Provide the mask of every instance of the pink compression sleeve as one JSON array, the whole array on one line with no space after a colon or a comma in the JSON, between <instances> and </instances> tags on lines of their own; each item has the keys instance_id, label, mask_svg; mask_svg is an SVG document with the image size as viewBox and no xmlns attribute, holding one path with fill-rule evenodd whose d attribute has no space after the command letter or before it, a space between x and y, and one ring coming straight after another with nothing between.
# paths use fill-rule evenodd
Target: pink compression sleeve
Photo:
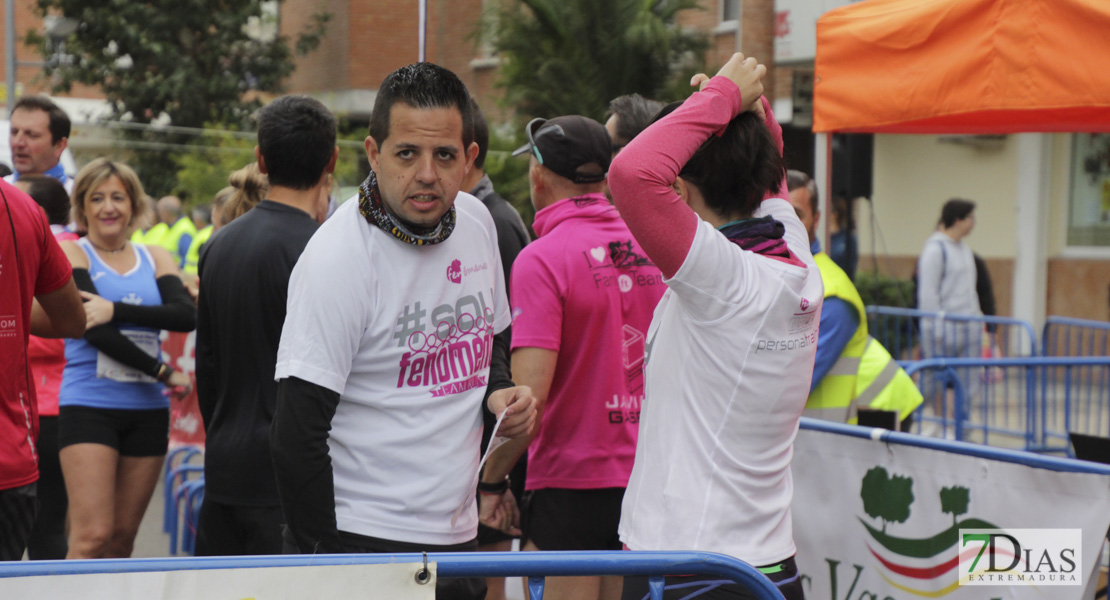
<instances>
[{"instance_id":1,"label":"pink compression sleeve","mask_svg":"<svg viewBox=\"0 0 1110 600\"><path fill-rule=\"evenodd\" d=\"M726 78L717 76L703 90L694 94L672 113L649 127L628 144L613 162L609 172L609 184L615 204L638 242L666 277L673 277L685 260L694 239L699 219L671 187L682 167L711 135L722 130L741 110L742 104L738 87ZM781 129L779 129L778 142L781 148Z\"/></svg>"}]
</instances>

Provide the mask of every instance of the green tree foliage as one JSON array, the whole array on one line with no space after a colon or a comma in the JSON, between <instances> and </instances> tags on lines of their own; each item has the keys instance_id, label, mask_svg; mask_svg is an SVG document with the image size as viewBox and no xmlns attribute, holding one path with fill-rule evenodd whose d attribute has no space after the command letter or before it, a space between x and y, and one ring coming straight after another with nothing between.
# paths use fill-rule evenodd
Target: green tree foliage
<instances>
[{"instance_id":1,"label":"green tree foliage","mask_svg":"<svg viewBox=\"0 0 1110 600\"><path fill-rule=\"evenodd\" d=\"M490 132L490 144L484 167L486 173L490 178L496 191L514 207L530 230L535 214L535 210L531 202L528 177L529 165L528 155L512 157L511 153L525 142L522 128L511 129L512 135L501 127L493 127Z\"/></svg>"},{"instance_id":2,"label":"green tree foliage","mask_svg":"<svg viewBox=\"0 0 1110 600\"><path fill-rule=\"evenodd\" d=\"M177 153L174 158L177 167L176 186L171 192L186 199L186 203L191 206L209 202L219 190L227 186L230 173L256 160L253 149L256 144L253 134L228 131L227 135L217 138L210 138L201 143L195 144L195 151Z\"/></svg>"},{"instance_id":3,"label":"green tree foliage","mask_svg":"<svg viewBox=\"0 0 1110 600\"><path fill-rule=\"evenodd\" d=\"M904 523L910 516L910 508L914 500L912 489L912 478L896 475L891 477L883 467L878 466L869 470L863 478L861 488L861 497L864 503L864 510L869 516L882 520L884 533L888 522Z\"/></svg>"},{"instance_id":4,"label":"green tree foliage","mask_svg":"<svg viewBox=\"0 0 1110 600\"><path fill-rule=\"evenodd\" d=\"M675 78L691 76L700 64L707 42L704 36L683 29L675 22L678 11L697 8L697 0L505 0L486 20L484 33L502 60L499 84L505 91L504 101L521 115L550 117L578 113L601 121L611 98L634 92L663 101Z\"/></svg>"},{"instance_id":5,"label":"green tree foliage","mask_svg":"<svg viewBox=\"0 0 1110 600\"><path fill-rule=\"evenodd\" d=\"M205 130L211 134L202 141L193 145L194 151L175 154L177 186L171 192L183 198L188 206L208 203L219 190L227 186L230 174L255 160L256 133L252 132L222 131L214 127ZM366 136L364 127L352 128L341 120L337 143L341 147L333 178L337 193L345 193L360 183L370 172L362 142Z\"/></svg>"},{"instance_id":6,"label":"green tree foliage","mask_svg":"<svg viewBox=\"0 0 1110 600\"><path fill-rule=\"evenodd\" d=\"M970 490L965 487L956 486L952 487L945 487L940 492L941 507L943 513L949 513L953 515L953 523L955 527L958 516L967 512L970 498Z\"/></svg>"},{"instance_id":7,"label":"green tree foliage","mask_svg":"<svg viewBox=\"0 0 1110 600\"><path fill-rule=\"evenodd\" d=\"M95 3L84 0L35 0L38 14L62 16L78 22L76 31L64 40L64 53L49 40L36 32L28 32L27 43L36 46L47 60L45 71L55 92L69 92L75 83L100 88L112 108L112 118L147 124L167 116L174 126L203 127L207 122L244 126L250 114L260 106L256 92L281 92L281 82L294 70L293 53L305 55L317 46L330 15L320 13L292 40L276 33L276 15L263 9L273 5L262 0L113 0ZM163 151L138 154L132 161L153 196L168 192L175 187L176 164L173 147L191 141L176 135L138 130L125 130L124 137L135 147L161 147Z\"/></svg>"},{"instance_id":8,"label":"green tree foliage","mask_svg":"<svg viewBox=\"0 0 1110 600\"><path fill-rule=\"evenodd\" d=\"M913 307L915 302L915 293L913 281L906 279L900 279L885 275L863 271L857 273L855 284L865 305L874 305L907 308Z\"/></svg>"}]
</instances>

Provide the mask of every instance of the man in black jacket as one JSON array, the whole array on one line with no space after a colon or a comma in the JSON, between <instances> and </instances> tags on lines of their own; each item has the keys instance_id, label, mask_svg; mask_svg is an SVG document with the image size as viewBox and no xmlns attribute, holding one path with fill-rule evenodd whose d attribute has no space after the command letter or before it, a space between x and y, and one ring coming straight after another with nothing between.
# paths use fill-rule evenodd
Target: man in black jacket
<instances>
[{"instance_id":1,"label":"man in black jacket","mask_svg":"<svg viewBox=\"0 0 1110 600\"><path fill-rule=\"evenodd\" d=\"M326 214L331 177L338 155L335 117L320 102L304 96L285 96L274 101L260 112L256 153L259 169L269 177L270 190L264 201L213 236L204 249L199 262L200 283L197 336L197 392L207 436L205 468L206 492L197 530L196 555L242 555L282 553L281 526L284 522L270 453L269 432L276 405L275 362L285 316L289 275L318 226L315 215Z\"/></svg>"},{"instance_id":2,"label":"man in black jacket","mask_svg":"<svg viewBox=\"0 0 1110 600\"><path fill-rule=\"evenodd\" d=\"M483 169L489 148L489 127L484 115L476 101L472 98L474 142L479 146L473 167L464 180L461 189L468 190L484 204L489 211L495 224L505 281L509 281L513 263L520 252L530 242L530 236L517 210L494 190L493 183ZM478 533L478 552L510 551L514 536L480 523ZM527 457L525 453L518 461L510 473L511 491L519 510L524 491ZM487 578L487 599L504 598L505 578ZM483 449L488 448L497 416L487 410L484 414Z\"/></svg>"}]
</instances>

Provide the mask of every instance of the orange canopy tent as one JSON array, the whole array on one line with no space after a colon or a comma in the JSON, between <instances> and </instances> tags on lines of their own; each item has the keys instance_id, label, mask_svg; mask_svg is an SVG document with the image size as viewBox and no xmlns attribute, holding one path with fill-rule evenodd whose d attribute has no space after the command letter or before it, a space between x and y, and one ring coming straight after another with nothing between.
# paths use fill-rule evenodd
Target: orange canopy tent
<instances>
[{"instance_id":1,"label":"orange canopy tent","mask_svg":"<svg viewBox=\"0 0 1110 600\"><path fill-rule=\"evenodd\" d=\"M1110 130L1110 0L869 0L829 11L818 20L814 91L814 132L943 133L1093 132Z\"/></svg>"}]
</instances>

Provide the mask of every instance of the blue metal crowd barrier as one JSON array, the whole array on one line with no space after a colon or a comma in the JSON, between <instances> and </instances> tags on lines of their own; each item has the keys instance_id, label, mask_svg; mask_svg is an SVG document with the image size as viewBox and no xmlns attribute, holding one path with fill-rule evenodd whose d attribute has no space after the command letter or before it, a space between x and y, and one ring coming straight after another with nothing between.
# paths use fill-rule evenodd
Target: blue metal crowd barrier
<instances>
[{"instance_id":1,"label":"blue metal crowd barrier","mask_svg":"<svg viewBox=\"0 0 1110 600\"><path fill-rule=\"evenodd\" d=\"M1054 316L1048 316L1042 334L1042 356L1110 356L1110 322Z\"/></svg>"},{"instance_id":2,"label":"blue metal crowd barrier","mask_svg":"<svg viewBox=\"0 0 1110 600\"><path fill-rule=\"evenodd\" d=\"M184 522L186 528L183 532L182 541L183 550L192 541L189 536L188 510L186 509L185 518L181 518L181 500L190 500L181 491L190 481L189 476L193 474L203 477L204 464L190 464L194 456L203 459L203 450L196 446L184 446L173 450L168 454L165 465L164 484L164 502L163 531L169 534L169 555L177 555L179 523Z\"/></svg>"},{"instance_id":3,"label":"blue metal crowd barrier","mask_svg":"<svg viewBox=\"0 0 1110 600\"><path fill-rule=\"evenodd\" d=\"M1094 357L1038 357L993 359L973 358L937 358L911 362L905 366L907 374L935 378L937 395L927 398L916 414L917 431L928 434L933 426L957 440L999 445L1012 445L1031 451L1072 453L1067 442L1069 431L1104 436L1110 435L1110 387L1104 384L1110 371L1110 356ZM950 406L944 391L947 387L953 389L953 399Z\"/></svg>"},{"instance_id":4,"label":"blue metal crowd barrier","mask_svg":"<svg viewBox=\"0 0 1110 600\"><path fill-rule=\"evenodd\" d=\"M0 563L0 578L110 573L162 572L167 571L374 564L411 563L417 568L425 562L435 563L438 577L527 577L532 600L542 600L545 578L551 576L624 575L649 577L650 599L661 600L664 577L670 575L709 575L737 582L754 600L781 600L782 596L771 582L754 567L730 556L701 552L613 552L553 552L381 554L257 556L253 557L217 558L124 559Z\"/></svg>"},{"instance_id":5,"label":"blue metal crowd barrier","mask_svg":"<svg viewBox=\"0 0 1110 600\"><path fill-rule=\"evenodd\" d=\"M1003 357L1037 356L1040 350L1035 330L1030 323L1016 318L978 315L967 315L883 306L866 306L869 334L880 342L900 362L943 356L958 358L981 358L987 349L992 356Z\"/></svg>"},{"instance_id":6,"label":"blue metal crowd barrier","mask_svg":"<svg viewBox=\"0 0 1110 600\"><path fill-rule=\"evenodd\" d=\"M1087 473L1103 475L1110 475L1110 465L1096 463L1003 448L923 436L900 432L845 424L803 417L800 421L800 428L803 429L844 435L886 443L923 448L997 461L1062 472Z\"/></svg>"}]
</instances>

